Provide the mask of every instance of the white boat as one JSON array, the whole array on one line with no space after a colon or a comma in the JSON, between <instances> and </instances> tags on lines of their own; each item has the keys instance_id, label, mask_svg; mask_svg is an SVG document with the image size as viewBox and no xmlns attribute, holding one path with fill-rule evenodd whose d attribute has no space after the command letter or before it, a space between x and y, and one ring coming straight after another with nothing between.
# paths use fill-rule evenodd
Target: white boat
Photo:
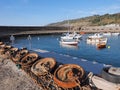
<instances>
[{"instance_id":1,"label":"white boat","mask_svg":"<svg viewBox=\"0 0 120 90\"><path fill-rule=\"evenodd\" d=\"M103 33L103 36L109 36L113 35L109 32L105 33Z\"/></svg>"},{"instance_id":2,"label":"white boat","mask_svg":"<svg viewBox=\"0 0 120 90\"><path fill-rule=\"evenodd\" d=\"M117 36L120 35L120 33L112 33L113 36Z\"/></svg>"},{"instance_id":3,"label":"white boat","mask_svg":"<svg viewBox=\"0 0 120 90\"><path fill-rule=\"evenodd\" d=\"M60 44L61 47L71 49L78 49L79 48L78 45L74 45L64 44Z\"/></svg>"},{"instance_id":4,"label":"white boat","mask_svg":"<svg viewBox=\"0 0 120 90\"><path fill-rule=\"evenodd\" d=\"M82 36L82 35L75 33L77 32L72 33L68 33L70 32L67 33L63 36L60 38L65 40L66 38L67 40L70 39L75 39L79 40Z\"/></svg>"},{"instance_id":5,"label":"white boat","mask_svg":"<svg viewBox=\"0 0 120 90\"><path fill-rule=\"evenodd\" d=\"M88 36L87 41L88 44L96 44L96 45L100 43L102 43L106 44L107 42L107 38L103 37L103 35L99 34L95 33L97 34L91 35L93 36Z\"/></svg>"},{"instance_id":6,"label":"white boat","mask_svg":"<svg viewBox=\"0 0 120 90\"><path fill-rule=\"evenodd\" d=\"M78 45L78 41L74 39L64 39L66 40L62 39L60 40L60 44L73 45Z\"/></svg>"},{"instance_id":7,"label":"white boat","mask_svg":"<svg viewBox=\"0 0 120 90\"><path fill-rule=\"evenodd\" d=\"M108 71L110 74L119 75L120 77L120 67L116 68L117 67L110 67ZM117 80L118 80L118 79L117 78Z\"/></svg>"},{"instance_id":8,"label":"white boat","mask_svg":"<svg viewBox=\"0 0 120 90\"><path fill-rule=\"evenodd\" d=\"M102 43L107 44L107 38L87 38L87 42L88 44L93 43L97 44Z\"/></svg>"},{"instance_id":9,"label":"white boat","mask_svg":"<svg viewBox=\"0 0 120 90\"><path fill-rule=\"evenodd\" d=\"M92 38L93 39L98 38L102 38L103 36L103 35L99 33L95 33L94 35L90 36L88 36L88 38Z\"/></svg>"},{"instance_id":10,"label":"white boat","mask_svg":"<svg viewBox=\"0 0 120 90\"><path fill-rule=\"evenodd\" d=\"M82 35L78 34L75 32L73 34L73 38L76 39L81 39Z\"/></svg>"},{"instance_id":11,"label":"white boat","mask_svg":"<svg viewBox=\"0 0 120 90\"><path fill-rule=\"evenodd\" d=\"M61 36L61 39L65 40L68 39L66 40L70 39L73 39L73 36L71 35L70 34L69 32L67 33L63 36Z\"/></svg>"},{"instance_id":12,"label":"white boat","mask_svg":"<svg viewBox=\"0 0 120 90\"><path fill-rule=\"evenodd\" d=\"M92 79L93 86L94 84L98 89L107 90L120 90L120 84L113 83L106 80L102 78L97 76L93 76Z\"/></svg>"},{"instance_id":13,"label":"white boat","mask_svg":"<svg viewBox=\"0 0 120 90\"><path fill-rule=\"evenodd\" d=\"M104 67L101 72L101 77L106 80L111 82L114 83L120 84L120 67Z\"/></svg>"}]
</instances>

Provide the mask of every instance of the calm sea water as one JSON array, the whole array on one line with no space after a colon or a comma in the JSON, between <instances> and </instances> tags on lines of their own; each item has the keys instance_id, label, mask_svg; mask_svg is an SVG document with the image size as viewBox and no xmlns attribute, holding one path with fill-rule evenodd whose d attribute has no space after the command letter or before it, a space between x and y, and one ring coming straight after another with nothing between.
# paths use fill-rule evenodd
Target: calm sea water
<instances>
[{"instance_id":1,"label":"calm sea water","mask_svg":"<svg viewBox=\"0 0 120 90\"><path fill-rule=\"evenodd\" d=\"M59 44L59 39L61 35L31 35L31 40L29 40L28 41L27 36L21 37L16 37L15 44L19 46L20 47L26 47L30 49L32 48L33 49L41 49L50 51L58 53L67 54L71 56L80 58L87 59L89 61L95 61L97 62L106 64L115 66L120 67L120 36L109 36L107 37L108 39L107 47L110 46L110 48L98 49L97 49L95 45L91 45L86 43L86 39L88 35L83 35L82 39L78 45L79 46L63 46Z\"/></svg>"}]
</instances>

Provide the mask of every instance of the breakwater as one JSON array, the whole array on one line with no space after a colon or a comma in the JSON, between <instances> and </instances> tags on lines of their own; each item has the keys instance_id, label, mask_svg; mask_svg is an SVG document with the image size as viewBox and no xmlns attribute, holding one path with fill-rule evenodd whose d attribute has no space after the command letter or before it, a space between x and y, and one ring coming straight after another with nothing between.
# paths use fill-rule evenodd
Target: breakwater
<instances>
[{"instance_id":1,"label":"breakwater","mask_svg":"<svg viewBox=\"0 0 120 90\"><path fill-rule=\"evenodd\" d=\"M59 27L55 26L57 27L53 26L55 27L51 26L40 26L42 27L38 26L33 26L35 27L29 26L0 26L0 35L3 36L12 35L10 34L17 35L32 34L48 34L55 33L59 33L66 32L63 30L66 30L66 27Z\"/></svg>"},{"instance_id":2,"label":"breakwater","mask_svg":"<svg viewBox=\"0 0 120 90\"><path fill-rule=\"evenodd\" d=\"M0 26L0 36L7 36L12 34L13 35L18 35L33 34L50 34L63 33L68 32L68 27L60 26ZM120 32L120 27L118 26L109 27L103 26L80 26L82 27L76 27L78 28L74 27L71 27L73 28L69 30L69 32L73 32L75 30L77 32L84 32L89 33L104 32Z\"/></svg>"},{"instance_id":3,"label":"breakwater","mask_svg":"<svg viewBox=\"0 0 120 90\"><path fill-rule=\"evenodd\" d=\"M82 33L80 32L85 33L96 33L111 32L119 32L120 34L120 26L114 26L110 27L102 26L83 26L73 27L72 25L71 29L68 30L68 27L62 26L0 26L0 40L10 41L9 40L10 35L13 35L17 37L18 36L22 36L30 34L31 35L35 35L39 34L43 35L50 34L60 34L65 33L69 31L70 32L76 31L78 33Z\"/></svg>"}]
</instances>

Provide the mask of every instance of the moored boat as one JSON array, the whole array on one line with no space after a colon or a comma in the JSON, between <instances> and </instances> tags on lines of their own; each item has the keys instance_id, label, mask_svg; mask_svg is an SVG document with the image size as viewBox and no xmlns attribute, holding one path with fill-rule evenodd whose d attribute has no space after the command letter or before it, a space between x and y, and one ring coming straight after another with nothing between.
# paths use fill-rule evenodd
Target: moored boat
<instances>
[{"instance_id":1,"label":"moored boat","mask_svg":"<svg viewBox=\"0 0 120 90\"><path fill-rule=\"evenodd\" d=\"M70 45L64 44L60 44L61 47L65 48L74 49L78 49L79 48L78 45Z\"/></svg>"},{"instance_id":2,"label":"moored boat","mask_svg":"<svg viewBox=\"0 0 120 90\"><path fill-rule=\"evenodd\" d=\"M101 43L105 43L106 45L107 41L107 38L87 38L87 43L92 43L96 44Z\"/></svg>"},{"instance_id":3,"label":"moored boat","mask_svg":"<svg viewBox=\"0 0 120 90\"><path fill-rule=\"evenodd\" d=\"M92 78L92 82L94 86L101 90L120 90L120 84L113 83L106 80L102 78L97 76L93 76Z\"/></svg>"},{"instance_id":4,"label":"moored boat","mask_svg":"<svg viewBox=\"0 0 120 90\"><path fill-rule=\"evenodd\" d=\"M120 84L120 68L114 67L107 67L103 68L103 69L101 73L102 78L104 78L106 80L111 82Z\"/></svg>"},{"instance_id":5,"label":"moored boat","mask_svg":"<svg viewBox=\"0 0 120 90\"><path fill-rule=\"evenodd\" d=\"M61 39L60 42L60 44L71 45L78 45L78 41L74 39L70 39L66 40Z\"/></svg>"},{"instance_id":6,"label":"moored boat","mask_svg":"<svg viewBox=\"0 0 120 90\"><path fill-rule=\"evenodd\" d=\"M99 33L95 33L94 35L88 36L88 38L93 38L91 39L96 38L102 38L103 36L103 35Z\"/></svg>"},{"instance_id":7,"label":"moored boat","mask_svg":"<svg viewBox=\"0 0 120 90\"><path fill-rule=\"evenodd\" d=\"M88 36L87 41L88 44L96 44L94 45L100 44L97 46L101 47L106 45L107 43L107 38L103 37L103 35L97 34L97 33L91 36ZM103 46L103 44L104 44L104 45Z\"/></svg>"},{"instance_id":8,"label":"moored boat","mask_svg":"<svg viewBox=\"0 0 120 90\"><path fill-rule=\"evenodd\" d=\"M105 32L107 33L103 33L103 36L111 36L113 34L109 32Z\"/></svg>"},{"instance_id":9,"label":"moored boat","mask_svg":"<svg viewBox=\"0 0 120 90\"><path fill-rule=\"evenodd\" d=\"M70 39L74 39L78 40L83 36L79 34L77 34L74 30L74 32L70 34L69 32L67 33L63 36L62 35L60 39L66 40L67 38L67 40Z\"/></svg>"},{"instance_id":10,"label":"moored boat","mask_svg":"<svg viewBox=\"0 0 120 90\"><path fill-rule=\"evenodd\" d=\"M112 33L113 36L117 36L120 35L120 33Z\"/></svg>"},{"instance_id":11,"label":"moored boat","mask_svg":"<svg viewBox=\"0 0 120 90\"><path fill-rule=\"evenodd\" d=\"M98 49L105 48L106 48L106 44L104 43L101 43L97 44L97 46Z\"/></svg>"}]
</instances>

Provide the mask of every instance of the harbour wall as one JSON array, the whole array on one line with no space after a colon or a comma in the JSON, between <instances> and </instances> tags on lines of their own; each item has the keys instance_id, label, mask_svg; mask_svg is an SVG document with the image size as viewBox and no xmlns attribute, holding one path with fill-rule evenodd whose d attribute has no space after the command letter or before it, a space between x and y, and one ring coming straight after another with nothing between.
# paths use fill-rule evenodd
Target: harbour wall
<instances>
[{"instance_id":1,"label":"harbour wall","mask_svg":"<svg viewBox=\"0 0 120 90\"><path fill-rule=\"evenodd\" d=\"M63 33L68 32L68 27L58 26L0 26L0 37L12 35L19 35L34 34L50 34ZM100 32L120 32L120 26L107 27L105 26L81 26L83 27L75 28L73 26L73 28L69 30L69 32L73 32L75 30L77 32L93 33Z\"/></svg>"},{"instance_id":2,"label":"harbour wall","mask_svg":"<svg viewBox=\"0 0 120 90\"><path fill-rule=\"evenodd\" d=\"M31 26L0 26L0 36L4 37L2 36L14 35L18 35L33 34L46 34L57 33L61 33L66 30L66 27L59 27L55 26L57 27L53 26L55 27L51 26L33 26L35 27Z\"/></svg>"}]
</instances>

